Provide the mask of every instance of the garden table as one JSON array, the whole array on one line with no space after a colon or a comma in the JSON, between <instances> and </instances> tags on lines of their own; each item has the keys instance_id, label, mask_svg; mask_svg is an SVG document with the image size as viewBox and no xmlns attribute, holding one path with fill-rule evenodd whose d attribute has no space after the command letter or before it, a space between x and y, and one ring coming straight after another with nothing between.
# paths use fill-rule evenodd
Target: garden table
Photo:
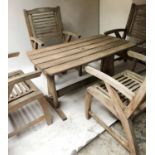
<instances>
[{"instance_id":1,"label":"garden table","mask_svg":"<svg viewBox=\"0 0 155 155\"><path fill-rule=\"evenodd\" d=\"M75 87L79 87L80 83L71 86L58 91L56 90L55 79L55 75L65 72L71 69L77 68L83 65L99 60L101 60L101 69L102 71L112 75L113 73L114 63L113 59L115 54L128 49L135 46L135 44L125 40L110 36L100 35L96 35L92 36L79 39L75 41L70 42L39 49L38 50L34 50L27 52L29 58L34 65L36 69L38 69L42 71L46 77L48 85L48 92L50 97L52 96L53 100L53 104L55 108L59 107L58 97L62 96L66 92L70 89L68 88L74 89ZM87 83L92 80L90 78L87 81ZM84 83L83 81L82 84Z\"/></svg>"}]
</instances>

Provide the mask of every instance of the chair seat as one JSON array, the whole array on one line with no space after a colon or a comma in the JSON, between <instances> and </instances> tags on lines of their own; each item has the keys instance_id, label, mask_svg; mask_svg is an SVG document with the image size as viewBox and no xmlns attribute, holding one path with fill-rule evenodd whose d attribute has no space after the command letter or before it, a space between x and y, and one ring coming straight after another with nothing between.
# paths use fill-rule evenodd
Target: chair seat
<instances>
[{"instance_id":1,"label":"chair seat","mask_svg":"<svg viewBox=\"0 0 155 155\"><path fill-rule=\"evenodd\" d=\"M122 72L117 74L114 76L112 77L115 79L125 86L133 92L136 92L140 87L144 80L144 77L141 76L131 71L127 70L126 70ZM105 98L110 99L110 98L107 91L104 83L102 82L97 83L99 84L95 84L92 86L88 87L88 91L93 89L94 91L94 88L96 92L98 92L102 93L102 96L103 94ZM128 105L129 101L130 102L128 98L126 97L121 93L116 90L117 91L119 96L120 96L120 98L125 105Z\"/></svg>"}]
</instances>

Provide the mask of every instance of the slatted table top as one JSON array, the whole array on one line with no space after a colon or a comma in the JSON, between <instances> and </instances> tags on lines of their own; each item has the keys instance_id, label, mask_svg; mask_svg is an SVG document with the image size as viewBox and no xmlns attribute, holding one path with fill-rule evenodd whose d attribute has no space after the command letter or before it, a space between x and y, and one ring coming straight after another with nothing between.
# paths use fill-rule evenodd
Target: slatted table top
<instances>
[{"instance_id":1,"label":"slatted table top","mask_svg":"<svg viewBox=\"0 0 155 155\"><path fill-rule=\"evenodd\" d=\"M49 75L53 75L76 67L98 60L108 56L130 48L136 45L132 43L115 37L100 35L95 35L97 36L93 36L79 39L80 40L73 41L69 43L65 43L48 47L37 50L35 50L27 52L28 56L33 64L38 68L44 72Z\"/></svg>"}]
</instances>

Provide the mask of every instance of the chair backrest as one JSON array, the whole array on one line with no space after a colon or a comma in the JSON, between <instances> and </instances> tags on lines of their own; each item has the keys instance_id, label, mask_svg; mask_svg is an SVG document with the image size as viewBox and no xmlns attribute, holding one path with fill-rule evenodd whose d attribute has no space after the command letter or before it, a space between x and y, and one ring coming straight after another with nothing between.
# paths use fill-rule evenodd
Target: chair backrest
<instances>
[{"instance_id":1,"label":"chair backrest","mask_svg":"<svg viewBox=\"0 0 155 155\"><path fill-rule=\"evenodd\" d=\"M57 38L58 39L62 39L62 32L63 28L62 24L60 11L60 7L45 7L41 8L37 8L30 10L24 10L24 13L28 30L29 34L30 37L34 37L38 38L42 40L47 40L53 38L53 39Z\"/></svg>"},{"instance_id":2,"label":"chair backrest","mask_svg":"<svg viewBox=\"0 0 155 155\"><path fill-rule=\"evenodd\" d=\"M145 41L146 39L146 4L138 5L137 5L133 3L131 7L130 14L129 13L128 21L126 27L126 36L127 36L131 39L128 39L137 43L138 42Z\"/></svg>"}]
</instances>

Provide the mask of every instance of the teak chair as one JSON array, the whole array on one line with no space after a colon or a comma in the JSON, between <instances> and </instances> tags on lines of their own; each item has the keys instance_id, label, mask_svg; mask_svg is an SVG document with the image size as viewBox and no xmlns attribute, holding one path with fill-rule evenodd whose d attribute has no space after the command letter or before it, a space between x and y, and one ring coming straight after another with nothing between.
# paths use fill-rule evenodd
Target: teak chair
<instances>
[{"instance_id":1,"label":"teak chair","mask_svg":"<svg viewBox=\"0 0 155 155\"><path fill-rule=\"evenodd\" d=\"M134 138L134 133L132 130L132 126L131 121L133 117L134 116L146 108L145 100L146 94L146 83L145 79L141 76L131 71L127 70L114 76L113 78L93 68L88 66L87 68L86 66L86 71L90 74L98 78L103 81L87 88L87 90L85 98L85 109L86 117L88 120L91 116L92 117L104 128L125 148L129 151L131 155L137 155L137 151L136 144ZM93 112L91 108L92 100L93 96L95 98L103 105L120 121L125 133L126 137L126 138L123 137L115 131L113 130L109 127ZM140 58L141 60L145 60L145 56L141 56Z\"/></svg>"},{"instance_id":2,"label":"teak chair","mask_svg":"<svg viewBox=\"0 0 155 155\"><path fill-rule=\"evenodd\" d=\"M30 10L24 10L24 13L27 26L31 43L33 49L38 49L42 47L45 47L53 45L60 44L65 42L69 42L72 40L76 39L81 38L81 36L72 32L66 31L64 31L62 22L61 18L60 7L43 7L41 8L37 8ZM80 77L82 74L82 67L81 65L78 69L79 75Z\"/></svg>"},{"instance_id":3,"label":"teak chair","mask_svg":"<svg viewBox=\"0 0 155 155\"><path fill-rule=\"evenodd\" d=\"M8 136L9 138L32 126L36 124L42 122L40 121L46 120L46 121L49 126L52 122L52 117L50 113L49 114L48 104L42 92L34 85L30 79L32 79L40 76L41 74L41 72L40 71L36 71L29 73L25 74L22 70L17 70L19 71L16 71L9 73L8 78L8 111L10 119L11 119L11 114L22 108L33 101L38 100L40 104L43 111L43 115L37 118L21 127L15 127L14 131L10 132ZM8 58L15 57L19 55L19 52L14 52L16 53L10 53L8 56Z\"/></svg>"},{"instance_id":4,"label":"teak chair","mask_svg":"<svg viewBox=\"0 0 155 155\"><path fill-rule=\"evenodd\" d=\"M116 29L111 30L104 33L106 35L114 34L116 37L124 39L129 40L135 43L137 46L131 49L132 50L133 50L140 53L146 53L146 49L145 45L146 41L146 4L144 4L138 5L133 3L131 7L131 8L127 23L125 28L123 30L122 28ZM119 54L119 58L115 59L118 60L119 60L123 58L126 60L127 60L127 56L126 52L123 51L123 52Z\"/></svg>"},{"instance_id":5,"label":"teak chair","mask_svg":"<svg viewBox=\"0 0 155 155\"><path fill-rule=\"evenodd\" d=\"M63 25L61 19L60 7L44 7L40 8L36 8L31 10L24 10L24 13L28 30L32 47L33 49L37 49L43 46L45 47L46 46L58 44L65 42L70 42L73 37L76 38L80 38L81 36L76 34L72 32L66 31L63 30Z\"/></svg>"}]
</instances>

